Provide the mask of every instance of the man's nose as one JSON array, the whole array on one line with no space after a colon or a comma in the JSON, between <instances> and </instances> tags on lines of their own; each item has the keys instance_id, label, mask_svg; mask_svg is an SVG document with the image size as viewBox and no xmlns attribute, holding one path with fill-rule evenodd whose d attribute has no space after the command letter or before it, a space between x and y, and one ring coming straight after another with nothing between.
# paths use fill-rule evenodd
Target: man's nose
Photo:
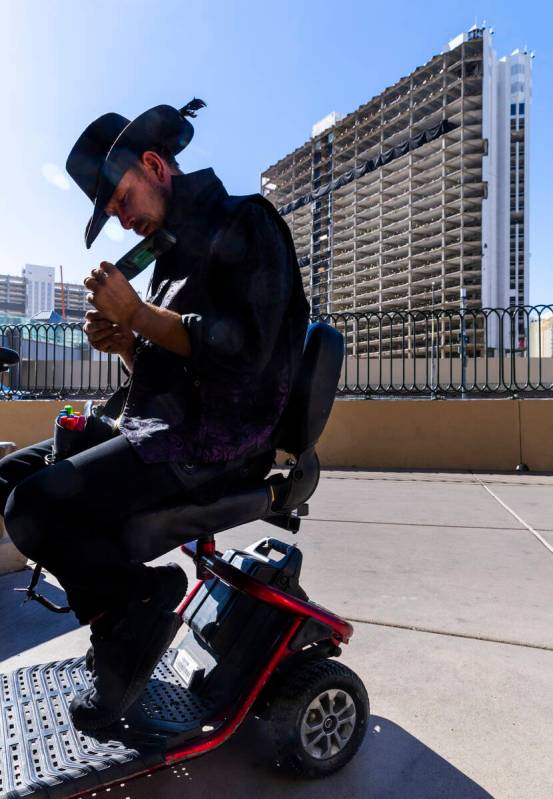
<instances>
[{"instance_id":1,"label":"man's nose","mask_svg":"<svg viewBox=\"0 0 553 799\"><path fill-rule=\"evenodd\" d=\"M118 217L121 225L126 231L132 228L134 220L123 212L119 212Z\"/></svg>"}]
</instances>

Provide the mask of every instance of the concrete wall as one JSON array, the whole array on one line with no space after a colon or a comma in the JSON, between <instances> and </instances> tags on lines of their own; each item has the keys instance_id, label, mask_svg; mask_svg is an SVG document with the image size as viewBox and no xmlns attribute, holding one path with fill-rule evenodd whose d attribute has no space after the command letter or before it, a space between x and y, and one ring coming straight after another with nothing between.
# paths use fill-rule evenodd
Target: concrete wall
<instances>
[{"instance_id":1,"label":"concrete wall","mask_svg":"<svg viewBox=\"0 0 553 799\"><path fill-rule=\"evenodd\" d=\"M54 421L58 411L62 409L64 405L68 403L72 404L75 410L82 411L85 401L61 400L9 400L0 402L0 439L15 442L19 448L50 438L53 434Z\"/></svg>"},{"instance_id":2,"label":"concrete wall","mask_svg":"<svg viewBox=\"0 0 553 799\"><path fill-rule=\"evenodd\" d=\"M322 464L329 466L400 469L469 470L513 470L522 461L532 470L553 471L553 399L495 400L448 400L442 401L416 400L337 400L318 448Z\"/></svg>"},{"instance_id":3,"label":"concrete wall","mask_svg":"<svg viewBox=\"0 0 553 799\"><path fill-rule=\"evenodd\" d=\"M521 462L525 462L532 470L553 471L553 399L507 399L430 401L426 400L339 400L335 404L318 449L323 466L401 469L512 470ZM52 436L53 420L64 401L0 401L0 439L14 441L19 448ZM83 402L74 402L75 409L81 410Z\"/></svg>"}]
</instances>

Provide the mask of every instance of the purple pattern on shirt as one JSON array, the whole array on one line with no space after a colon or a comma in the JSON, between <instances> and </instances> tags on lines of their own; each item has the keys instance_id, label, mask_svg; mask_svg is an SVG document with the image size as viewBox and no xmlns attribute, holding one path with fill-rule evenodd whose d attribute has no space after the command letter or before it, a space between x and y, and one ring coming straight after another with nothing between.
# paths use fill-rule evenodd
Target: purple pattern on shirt
<instances>
[{"instance_id":1,"label":"purple pattern on shirt","mask_svg":"<svg viewBox=\"0 0 553 799\"><path fill-rule=\"evenodd\" d=\"M273 414L249 423L242 422L239 429L229 427L228 420L203 415L197 428L189 427L183 419L165 412L163 418L152 416L144 417L132 413L133 400L130 404L132 409L122 417L120 428L122 432L145 462L211 463L235 460L270 448L272 433L285 407L289 393L289 382L286 378L277 388L274 395L275 402Z\"/></svg>"}]
</instances>

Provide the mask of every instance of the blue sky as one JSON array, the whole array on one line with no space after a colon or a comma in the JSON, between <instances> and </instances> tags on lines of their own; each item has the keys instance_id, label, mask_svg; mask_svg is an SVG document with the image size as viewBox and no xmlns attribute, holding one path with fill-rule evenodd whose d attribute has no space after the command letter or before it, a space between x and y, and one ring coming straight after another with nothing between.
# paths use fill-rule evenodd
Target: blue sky
<instances>
[{"instance_id":1,"label":"blue sky","mask_svg":"<svg viewBox=\"0 0 553 799\"><path fill-rule=\"evenodd\" d=\"M140 0L2 0L3 42L0 51L0 95L3 112L0 134L4 184L0 193L0 272L18 274L25 262L64 267L65 279L79 282L100 260L115 260L137 240L133 233L103 232L89 252L84 249L83 232L92 204L64 174L65 157L86 125L102 113L113 110L131 118L159 102L180 106L196 95L208 103L195 122L196 136L179 160L184 172L212 165L232 194L257 192L260 172L309 138L312 123L334 110L349 112L440 51L458 33L483 20L495 29L495 46L500 56L525 45L535 51L531 157L531 302L553 302L553 147L553 85L552 4L544 2L414 2L370 3L366 0L278 0L159 0L155 2Z\"/></svg>"}]
</instances>

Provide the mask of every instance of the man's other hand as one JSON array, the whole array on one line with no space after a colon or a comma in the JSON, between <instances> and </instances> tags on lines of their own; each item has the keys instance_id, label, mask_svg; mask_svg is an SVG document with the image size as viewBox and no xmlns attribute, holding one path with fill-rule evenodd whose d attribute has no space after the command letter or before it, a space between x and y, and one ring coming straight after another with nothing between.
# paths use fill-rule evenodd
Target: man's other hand
<instances>
[{"instance_id":1,"label":"man's other hand","mask_svg":"<svg viewBox=\"0 0 553 799\"><path fill-rule=\"evenodd\" d=\"M91 270L91 274L83 280L84 284L89 291L86 298L100 313L103 318L112 322L120 324L124 328L132 328L132 320L143 303L138 295L124 276L115 266L107 262L102 262L99 267Z\"/></svg>"},{"instance_id":2,"label":"man's other hand","mask_svg":"<svg viewBox=\"0 0 553 799\"><path fill-rule=\"evenodd\" d=\"M133 358L135 346L135 336L130 327L125 327L106 318L97 310L88 310L85 316L86 320L83 329L91 345L96 349L103 352L121 355L125 360Z\"/></svg>"}]
</instances>

